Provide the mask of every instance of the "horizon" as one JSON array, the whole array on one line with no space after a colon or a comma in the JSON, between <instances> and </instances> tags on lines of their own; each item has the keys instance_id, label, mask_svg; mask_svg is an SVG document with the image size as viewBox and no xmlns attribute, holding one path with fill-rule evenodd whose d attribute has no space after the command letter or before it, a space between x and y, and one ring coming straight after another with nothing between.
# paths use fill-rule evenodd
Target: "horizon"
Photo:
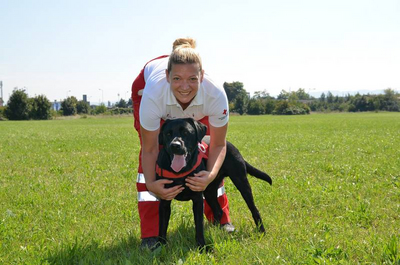
<instances>
[{"instance_id":1,"label":"horizon","mask_svg":"<svg viewBox=\"0 0 400 265\"><path fill-rule=\"evenodd\" d=\"M317 92L309 91L304 91L311 97L315 99L319 99L323 93L326 94L330 92L333 96L344 97L348 95L354 96L358 94L363 95L379 95L384 94L384 90L372 90L350 91L321 91L321 93ZM122 99L128 103L130 97L126 98L122 97L116 101L106 100L106 98L103 102L99 101L94 101L86 100L92 106L98 106L102 104L108 107L109 105L112 106L118 103ZM60 103L67 98L57 99L51 100L48 98L51 104ZM82 94L80 98L74 95L69 95L76 97L77 101L84 100L84 96L88 96L86 94ZM400 91L391 88L387 88L392 90L396 93L400 94ZM293 92L297 91L302 88L294 90L288 90L285 92ZM276 99L279 93L276 95L269 95ZM29 99L39 95L32 96L28 94ZM3 106L7 105L7 101L3 101ZM249 97L253 97L255 93L251 93Z\"/></svg>"}]
</instances>

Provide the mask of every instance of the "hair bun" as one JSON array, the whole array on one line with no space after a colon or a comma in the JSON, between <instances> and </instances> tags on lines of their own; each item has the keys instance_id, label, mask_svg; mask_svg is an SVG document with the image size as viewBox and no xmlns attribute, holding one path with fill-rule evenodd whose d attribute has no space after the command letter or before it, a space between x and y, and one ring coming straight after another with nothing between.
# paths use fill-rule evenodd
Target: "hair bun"
<instances>
[{"instance_id":1,"label":"hair bun","mask_svg":"<svg viewBox=\"0 0 400 265\"><path fill-rule=\"evenodd\" d=\"M196 47L196 41L194 39L190 38L179 38L175 40L173 44L173 50L177 49L178 48L190 48L195 49Z\"/></svg>"}]
</instances>

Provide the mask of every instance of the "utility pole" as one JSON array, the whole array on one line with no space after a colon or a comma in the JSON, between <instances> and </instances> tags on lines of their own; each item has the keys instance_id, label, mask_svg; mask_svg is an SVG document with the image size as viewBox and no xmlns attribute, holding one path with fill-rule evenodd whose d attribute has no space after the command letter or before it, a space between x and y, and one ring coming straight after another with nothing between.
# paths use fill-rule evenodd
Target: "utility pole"
<instances>
[{"instance_id":1,"label":"utility pole","mask_svg":"<svg viewBox=\"0 0 400 265\"><path fill-rule=\"evenodd\" d=\"M101 104L103 104L104 100L104 98L103 89L98 89L101 90L102 94L102 100Z\"/></svg>"}]
</instances>

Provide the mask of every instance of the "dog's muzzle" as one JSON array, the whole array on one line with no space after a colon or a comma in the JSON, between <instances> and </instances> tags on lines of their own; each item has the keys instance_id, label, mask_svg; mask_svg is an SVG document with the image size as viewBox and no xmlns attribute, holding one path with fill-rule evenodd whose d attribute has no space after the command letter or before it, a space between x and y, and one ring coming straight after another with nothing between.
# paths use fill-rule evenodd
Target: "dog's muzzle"
<instances>
[{"instance_id":1,"label":"dog's muzzle","mask_svg":"<svg viewBox=\"0 0 400 265\"><path fill-rule=\"evenodd\" d=\"M170 145L170 149L172 154L177 155L185 155L186 153L186 149L181 138L179 138L175 137L171 142Z\"/></svg>"}]
</instances>

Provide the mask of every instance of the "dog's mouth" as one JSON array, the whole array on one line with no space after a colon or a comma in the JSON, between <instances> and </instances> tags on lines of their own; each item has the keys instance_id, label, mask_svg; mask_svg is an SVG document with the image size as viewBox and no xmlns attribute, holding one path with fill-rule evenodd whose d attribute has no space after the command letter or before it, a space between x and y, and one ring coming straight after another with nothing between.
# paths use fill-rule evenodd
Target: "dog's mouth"
<instances>
[{"instance_id":1,"label":"dog's mouth","mask_svg":"<svg viewBox=\"0 0 400 265\"><path fill-rule=\"evenodd\" d=\"M183 169L186 165L186 155L180 155L174 154L173 157L171 164L171 168L176 172L178 172Z\"/></svg>"},{"instance_id":2,"label":"dog's mouth","mask_svg":"<svg viewBox=\"0 0 400 265\"><path fill-rule=\"evenodd\" d=\"M172 160L171 165L172 171L173 169L176 173L182 170L186 165L187 151L185 146L181 138L176 137L171 142L169 146Z\"/></svg>"}]
</instances>

